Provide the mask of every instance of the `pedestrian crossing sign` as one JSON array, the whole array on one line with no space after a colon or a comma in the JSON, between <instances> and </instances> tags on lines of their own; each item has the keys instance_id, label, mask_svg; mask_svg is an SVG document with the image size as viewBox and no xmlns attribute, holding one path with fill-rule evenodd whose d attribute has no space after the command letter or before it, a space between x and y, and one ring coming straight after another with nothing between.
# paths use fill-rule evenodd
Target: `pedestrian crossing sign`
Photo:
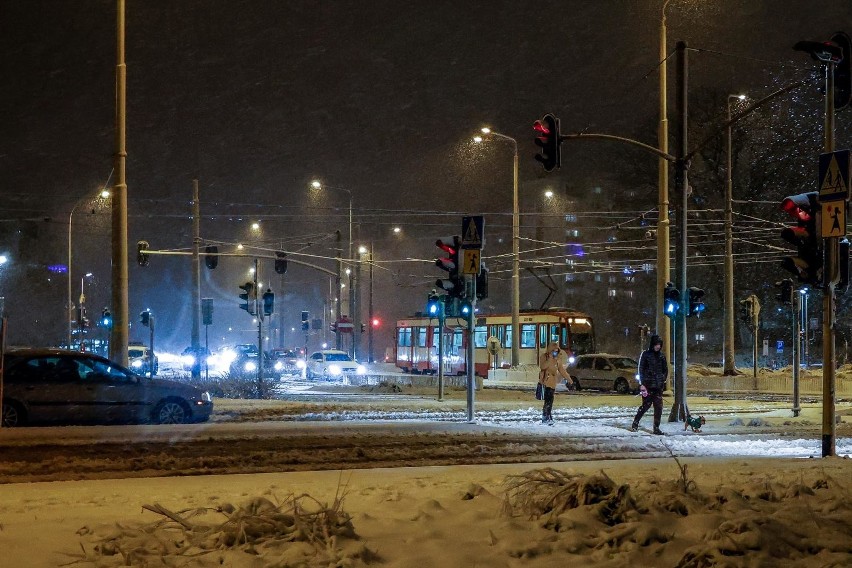
<instances>
[{"instance_id":1,"label":"pedestrian crossing sign","mask_svg":"<svg viewBox=\"0 0 852 568\"><path fill-rule=\"evenodd\" d=\"M819 196L821 202L849 199L850 175L850 150L843 150L819 155Z\"/></svg>"},{"instance_id":2,"label":"pedestrian crossing sign","mask_svg":"<svg viewBox=\"0 0 852 568\"><path fill-rule=\"evenodd\" d=\"M467 249L479 249L483 248L484 240L484 220L483 216L464 216L462 219L462 248Z\"/></svg>"},{"instance_id":3,"label":"pedestrian crossing sign","mask_svg":"<svg viewBox=\"0 0 852 568\"><path fill-rule=\"evenodd\" d=\"M846 235L846 201L839 200L837 201L822 202L821 207L821 237L825 238L836 237L842 237Z\"/></svg>"}]
</instances>

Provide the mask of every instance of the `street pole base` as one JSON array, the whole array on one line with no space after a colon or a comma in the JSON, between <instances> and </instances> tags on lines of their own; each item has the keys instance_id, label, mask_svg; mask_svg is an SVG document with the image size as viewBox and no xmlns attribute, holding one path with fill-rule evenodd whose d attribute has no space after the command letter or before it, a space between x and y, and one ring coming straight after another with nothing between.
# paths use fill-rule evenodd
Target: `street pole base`
<instances>
[{"instance_id":1,"label":"street pole base","mask_svg":"<svg viewBox=\"0 0 852 568\"><path fill-rule=\"evenodd\" d=\"M794 417L798 417L801 410L799 407L795 407L791 409Z\"/></svg>"},{"instance_id":2,"label":"street pole base","mask_svg":"<svg viewBox=\"0 0 852 568\"><path fill-rule=\"evenodd\" d=\"M834 437L829 434L823 434L822 439L822 457L834 456L835 454Z\"/></svg>"},{"instance_id":3,"label":"street pole base","mask_svg":"<svg viewBox=\"0 0 852 568\"><path fill-rule=\"evenodd\" d=\"M687 417L689 414L687 406L685 402L683 403L679 403L673 404L669 417L668 422L685 422Z\"/></svg>"}]
</instances>

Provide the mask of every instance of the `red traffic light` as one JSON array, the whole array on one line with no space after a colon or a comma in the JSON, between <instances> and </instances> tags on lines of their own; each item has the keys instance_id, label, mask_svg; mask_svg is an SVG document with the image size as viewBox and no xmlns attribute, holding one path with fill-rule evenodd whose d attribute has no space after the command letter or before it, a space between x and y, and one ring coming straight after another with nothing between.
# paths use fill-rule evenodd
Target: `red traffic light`
<instances>
[{"instance_id":1,"label":"red traffic light","mask_svg":"<svg viewBox=\"0 0 852 568\"><path fill-rule=\"evenodd\" d=\"M379 327L380 325L380 320L377 318L373 318L372 321L372 326L375 327Z\"/></svg>"},{"instance_id":2,"label":"red traffic light","mask_svg":"<svg viewBox=\"0 0 852 568\"><path fill-rule=\"evenodd\" d=\"M552 131L546 126L545 126L541 120L536 120L533 127L536 131L541 133L545 135L549 135Z\"/></svg>"},{"instance_id":3,"label":"red traffic light","mask_svg":"<svg viewBox=\"0 0 852 568\"><path fill-rule=\"evenodd\" d=\"M534 141L536 145L540 147L541 151L535 155L535 159L543 164L545 171L551 171L555 168L561 166L560 143L561 145L559 120L551 114L546 114L543 118L534 122L533 126L534 130L537 134Z\"/></svg>"}]
</instances>

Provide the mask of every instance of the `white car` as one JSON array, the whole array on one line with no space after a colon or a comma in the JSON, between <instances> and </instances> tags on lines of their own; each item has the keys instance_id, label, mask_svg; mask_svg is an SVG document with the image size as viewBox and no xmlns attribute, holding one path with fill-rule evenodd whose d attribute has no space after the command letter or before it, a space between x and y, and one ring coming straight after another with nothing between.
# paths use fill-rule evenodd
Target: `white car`
<instances>
[{"instance_id":1,"label":"white car","mask_svg":"<svg viewBox=\"0 0 852 568\"><path fill-rule=\"evenodd\" d=\"M346 352L338 350L323 350L312 353L307 362L307 376L310 378L329 378L342 377L348 375L362 375L366 374L366 367L352 360Z\"/></svg>"}]
</instances>

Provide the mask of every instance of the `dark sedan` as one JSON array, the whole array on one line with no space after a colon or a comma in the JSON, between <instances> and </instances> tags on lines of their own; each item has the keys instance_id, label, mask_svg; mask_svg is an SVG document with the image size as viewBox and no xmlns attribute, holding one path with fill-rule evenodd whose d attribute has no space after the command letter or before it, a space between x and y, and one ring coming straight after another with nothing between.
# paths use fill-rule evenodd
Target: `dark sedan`
<instances>
[{"instance_id":1,"label":"dark sedan","mask_svg":"<svg viewBox=\"0 0 852 568\"><path fill-rule=\"evenodd\" d=\"M2 419L4 428L34 423L80 424L85 423L131 423L136 422L166 424L201 422L208 420L213 406L210 394L192 386L173 381L144 378L105 358L92 354L53 349L13 349L6 352L4 362L4 382L2 406Z\"/></svg>"}]
</instances>

